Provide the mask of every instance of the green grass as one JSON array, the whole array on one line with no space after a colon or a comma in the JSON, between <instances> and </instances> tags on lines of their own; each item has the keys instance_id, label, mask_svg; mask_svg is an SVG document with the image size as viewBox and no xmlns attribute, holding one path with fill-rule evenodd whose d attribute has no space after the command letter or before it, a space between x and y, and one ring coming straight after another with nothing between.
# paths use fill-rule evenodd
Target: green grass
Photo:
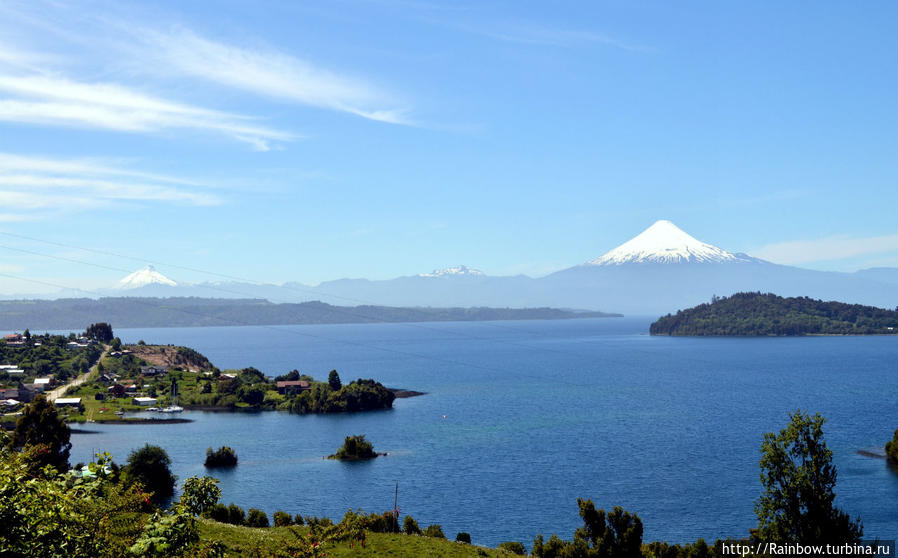
<instances>
[{"instance_id":1,"label":"green grass","mask_svg":"<svg viewBox=\"0 0 898 558\"><path fill-rule=\"evenodd\" d=\"M336 558L347 557L378 557L387 556L397 558L454 558L497 557L508 558L516 555L504 551L422 536L397 534L367 533L367 545L363 548L356 544L351 548L349 542L326 545L325 550L328 557ZM263 529L235 526L200 518L198 522L202 541L219 540L227 546L227 557L246 556L270 556L272 552L279 549L283 550L290 541L295 540L294 532L304 536L309 530L304 527L272 527Z\"/></svg>"}]
</instances>

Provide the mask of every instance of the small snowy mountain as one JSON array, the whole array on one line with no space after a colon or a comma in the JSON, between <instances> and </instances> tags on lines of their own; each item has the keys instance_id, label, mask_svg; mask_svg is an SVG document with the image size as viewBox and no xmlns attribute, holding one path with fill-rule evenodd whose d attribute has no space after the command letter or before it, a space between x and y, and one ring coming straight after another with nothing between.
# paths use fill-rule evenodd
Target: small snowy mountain
<instances>
[{"instance_id":1,"label":"small snowy mountain","mask_svg":"<svg viewBox=\"0 0 898 558\"><path fill-rule=\"evenodd\" d=\"M599 266L620 265L638 263L718 263L751 262L758 260L743 254L735 254L698 240L679 228L672 222L660 219L640 234L596 259L590 261L584 265Z\"/></svg>"},{"instance_id":2,"label":"small snowy mountain","mask_svg":"<svg viewBox=\"0 0 898 558\"><path fill-rule=\"evenodd\" d=\"M420 277L433 277L456 276L484 276L485 274L479 270L469 268L463 265L437 270L430 273L424 273L417 275Z\"/></svg>"},{"instance_id":3,"label":"small snowy mountain","mask_svg":"<svg viewBox=\"0 0 898 558\"><path fill-rule=\"evenodd\" d=\"M152 264L147 266L126 276L116 284L115 289L120 290L126 290L135 289L152 285L178 286L176 282L156 271Z\"/></svg>"}]
</instances>

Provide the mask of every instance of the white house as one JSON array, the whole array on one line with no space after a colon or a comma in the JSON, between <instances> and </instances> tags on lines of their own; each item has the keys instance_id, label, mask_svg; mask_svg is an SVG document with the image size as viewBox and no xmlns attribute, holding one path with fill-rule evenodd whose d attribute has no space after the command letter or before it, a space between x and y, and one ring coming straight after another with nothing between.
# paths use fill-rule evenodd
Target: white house
<instances>
[{"instance_id":1,"label":"white house","mask_svg":"<svg viewBox=\"0 0 898 558\"><path fill-rule=\"evenodd\" d=\"M135 404L141 406L151 406L156 405L157 399L152 397L134 397L132 401Z\"/></svg>"},{"instance_id":2,"label":"white house","mask_svg":"<svg viewBox=\"0 0 898 558\"><path fill-rule=\"evenodd\" d=\"M81 405L81 397L75 398L59 398L55 400L55 405L58 407L77 407Z\"/></svg>"}]
</instances>

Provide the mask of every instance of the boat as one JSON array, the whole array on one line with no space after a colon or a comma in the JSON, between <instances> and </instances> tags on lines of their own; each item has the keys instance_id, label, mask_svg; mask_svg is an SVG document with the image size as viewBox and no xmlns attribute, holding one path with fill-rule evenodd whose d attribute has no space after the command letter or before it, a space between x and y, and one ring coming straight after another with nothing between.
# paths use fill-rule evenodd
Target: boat
<instances>
[{"instance_id":1,"label":"boat","mask_svg":"<svg viewBox=\"0 0 898 558\"><path fill-rule=\"evenodd\" d=\"M163 409L156 407L150 407L146 409L146 411L151 412L159 412Z\"/></svg>"},{"instance_id":2,"label":"boat","mask_svg":"<svg viewBox=\"0 0 898 558\"><path fill-rule=\"evenodd\" d=\"M163 413L179 413L184 411L183 407L176 405L171 405L161 409L162 414Z\"/></svg>"}]
</instances>

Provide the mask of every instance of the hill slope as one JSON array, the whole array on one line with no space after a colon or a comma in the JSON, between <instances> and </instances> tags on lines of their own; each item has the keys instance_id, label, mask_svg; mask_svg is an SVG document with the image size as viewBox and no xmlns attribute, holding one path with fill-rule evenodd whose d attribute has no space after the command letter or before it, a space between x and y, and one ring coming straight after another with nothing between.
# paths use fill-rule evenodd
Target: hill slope
<instances>
[{"instance_id":1,"label":"hill slope","mask_svg":"<svg viewBox=\"0 0 898 558\"><path fill-rule=\"evenodd\" d=\"M736 336L789 336L823 334L898 334L898 312L874 307L816 300L805 297L784 298L773 294L749 293L738 293L729 297L715 298L710 304L706 303L695 307L662 317L650 326L650 334L655 335Z\"/></svg>"}]
</instances>

